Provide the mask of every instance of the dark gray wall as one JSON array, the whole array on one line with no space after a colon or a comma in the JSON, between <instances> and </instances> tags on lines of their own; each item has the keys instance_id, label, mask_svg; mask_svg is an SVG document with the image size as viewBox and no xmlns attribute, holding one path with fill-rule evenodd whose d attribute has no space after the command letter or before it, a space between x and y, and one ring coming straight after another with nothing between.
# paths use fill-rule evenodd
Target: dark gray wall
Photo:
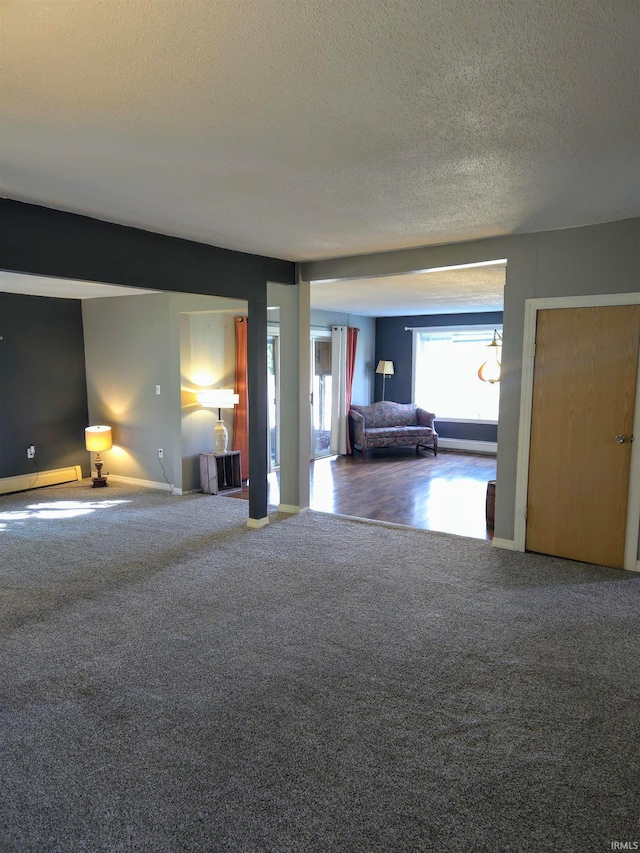
<instances>
[{"instance_id":1,"label":"dark gray wall","mask_svg":"<svg viewBox=\"0 0 640 853\"><path fill-rule=\"evenodd\" d=\"M0 199L0 269L31 274L118 284L153 289L246 299L248 303L249 418L250 474L249 514L254 520L267 516L267 431L266 382L261 378L266 375L267 309L266 303L267 281L291 285L296 284L296 267L293 262L243 253L111 223L9 199Z\"/></svg>"},{"instance_id":2,"label":"dark gray wall","mask_svg":"<svg viewBox=\"0 0 640 853\"><path fill-rule=\"evenodd\" d=\"M91 218L7 199L0 199L0 269L58 277L93 281L163 290L259 300L266 300L266 281L295 284L295 266L292 262L252 255L106 222Z\"/></svg>"},{"instance_id":3,"label":"dark gray wall","mask_svg":"<svg viewBox=\"0 0 640 853\"><path fill-rule=\"evenodd\" d=\"M81 464L83 476L89 476L89 458L84 445L84 430L88 422L82 315L80 301L0 293L0 478L34 472L64 467ZM37 448L35 461L26 458L26 448L32 444Z\"/></svg>"},{"instance_id":4,"label":"dark gray wall","mask_svg":"<svg viewBox=\"0 0 640 853\"><path fill-rule=\"evenodd\" d=\"M413 334L404 328L479 325L501 325L503 321L503 312L487 312L483 313L449 314L376 318L376 350L375 365L380 360L389 360L394 362L395 374L386 378L385 391L386 399L404 403L412 401ZM437 422L437 431L441 437L494 442L497 440L497 425L444 422ZM376 374L375 399L380 400L382 396L382 376Z\"/></svg>"}]
</instances>

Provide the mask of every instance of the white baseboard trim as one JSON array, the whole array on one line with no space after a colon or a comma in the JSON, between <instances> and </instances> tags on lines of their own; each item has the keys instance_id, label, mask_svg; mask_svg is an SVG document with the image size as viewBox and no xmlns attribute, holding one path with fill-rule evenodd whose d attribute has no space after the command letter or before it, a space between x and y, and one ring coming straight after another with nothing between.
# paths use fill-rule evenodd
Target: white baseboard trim
<instances>
[{"instance_id":1,"label":"white baseboard trim","mask_svg":"<svg viewBox=\"0 0 640 853\"><path fill-rule=\"evenodd\" d=\"M78 481L82 479L81 467L78 465L57 469L53 469L36 473L19 475L0 479L0 494L5 494L13 492L23 491L46 486L61 484L74 481Z\"/></svg>"},{"instance_id":2,"label":"white baseboard trim","mask_svg":"<svg viewBox=\"0 0 640 853\"><path fill-rule=\"evenodd\" d=\"M470 440L450 438L438 438L438 448L490 454L497 454L497 442L481 441Z\"/></svg>"},{"instance_id":3,"label":"white baseboard trim","mask_svg":"<svg viewBox=\"0 0 640 853\"><path fill-rule=\"evenodd\" d=\"M517 550L516 545L514 540L510 540L498 538L494 537L491 542L492 546L495 547L508 550Z\"/></svg>"},{"instance_id":4,"label":"white baseboard trim","mask_svg":"<svg viewBox=\"0 0 640 853\"><path fill-rule=\"evenodd\" d=\"M516 546L514 540L508 540L494 537L491 542L492 546L495 547L508 550L519 550ZM640 560L637 560L635 567L628 570L640 573Z\"/></svg>"},{"instance_id":5,"label":"white baseboard trim","mask_svg":"<svg viewBox=\"0 0 640 853\"><path fill-rule=\"evenodd\" d=\"M278 504L278 512L289 514L300 514L308 511L309 507L301 507L296 505Z\"/></svg>"},{"instance_id":6,"label":"white baseboard trim","mask_svg":"<svg viewBox=\"0 0 640 853\"><path fill-rule=\"evenodd\" d=\"M258 529L268 525L269 524L269 520L268 516L259 519L249 518L247 522L247 527L254 529Z\"/></svg>"},{"instance_id":7,"label":"white baseboard trim","mask_svg":"<svg viewBox=\"0 0 640 853\"><path fill-rule=\"evenodd\" d=\"M171 491L175 494L182 495L184 491L164 482L159 482L146 480L137 478L133 478L121 475L107 474L107 478L117 482L121 482L126 484L135 485L145 488L160 489L160 490Z\"/></svg>"}]
</instances>

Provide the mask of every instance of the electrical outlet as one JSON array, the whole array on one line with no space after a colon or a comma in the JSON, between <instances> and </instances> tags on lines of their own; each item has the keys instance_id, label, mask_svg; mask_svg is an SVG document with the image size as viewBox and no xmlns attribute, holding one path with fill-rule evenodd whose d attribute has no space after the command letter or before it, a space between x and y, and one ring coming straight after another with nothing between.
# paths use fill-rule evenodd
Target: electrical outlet
<instances>
[{"instance_id":1,"label":"electrical outlet","mask_svg":"<svg viewBox=\"0 0 640 853\"><path fill-rule=\"evenodd\" d=\"M161 395L161 386L162 385L158 384L155 386L156 392L155 390L156 395Z\"/></svg>"},{"instance_id":2,"label":"electrical outlet","mask_svg":"<svg viewBox=\"0 0 640 853\"><path fill-rule=\"evenodd\" d=\"M164 453L162 448L158 448L158 458L164 458Z\"/></svg>"},{"instance_id":3,"label":"electrical outlet","mask_svg":"<svg viewBox=\"0 0 640 853\"><path fill-rule=\"evenodd\" d=\"M35 446L32 445L27 448L27 458L32 459L35 457Z\"/></svg>"}]
</instances>

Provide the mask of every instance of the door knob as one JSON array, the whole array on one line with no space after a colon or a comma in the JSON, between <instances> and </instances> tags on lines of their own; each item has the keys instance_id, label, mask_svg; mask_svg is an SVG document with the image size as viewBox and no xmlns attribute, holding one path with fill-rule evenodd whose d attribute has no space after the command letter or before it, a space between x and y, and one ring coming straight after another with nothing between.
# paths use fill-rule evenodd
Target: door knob
<instances>
[{"instance_id":1,"label":"door knob","mask_svg":"<svg viewBox=\"0 0 640 853\"><path fill-rule=\"evenodd\" d=\"M627 440L625 435L619 434L615 436L615 439L616 443L621 444L625 443L626 439Z\"/></svg>"}]
</instances>

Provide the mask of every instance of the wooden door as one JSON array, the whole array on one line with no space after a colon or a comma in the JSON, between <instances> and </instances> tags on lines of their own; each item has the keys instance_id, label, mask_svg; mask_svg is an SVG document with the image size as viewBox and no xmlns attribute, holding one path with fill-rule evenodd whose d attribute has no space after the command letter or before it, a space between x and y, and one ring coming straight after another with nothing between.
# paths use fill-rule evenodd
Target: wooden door
<instances>
[{"instance_id":1,"label":"wooden door","mask_svg":"<svg viewBox=\"0 0 640 853\"><path fill-rule=\"evenodd\" d=\"M537 319L527 510L526 546L528 550L614 567L623 567L630 471L631 448L640 340L640 305L627 306L540 310ZM618 443L615 436L625 436L624 443Z\"/></svg>"}]
</instances>

